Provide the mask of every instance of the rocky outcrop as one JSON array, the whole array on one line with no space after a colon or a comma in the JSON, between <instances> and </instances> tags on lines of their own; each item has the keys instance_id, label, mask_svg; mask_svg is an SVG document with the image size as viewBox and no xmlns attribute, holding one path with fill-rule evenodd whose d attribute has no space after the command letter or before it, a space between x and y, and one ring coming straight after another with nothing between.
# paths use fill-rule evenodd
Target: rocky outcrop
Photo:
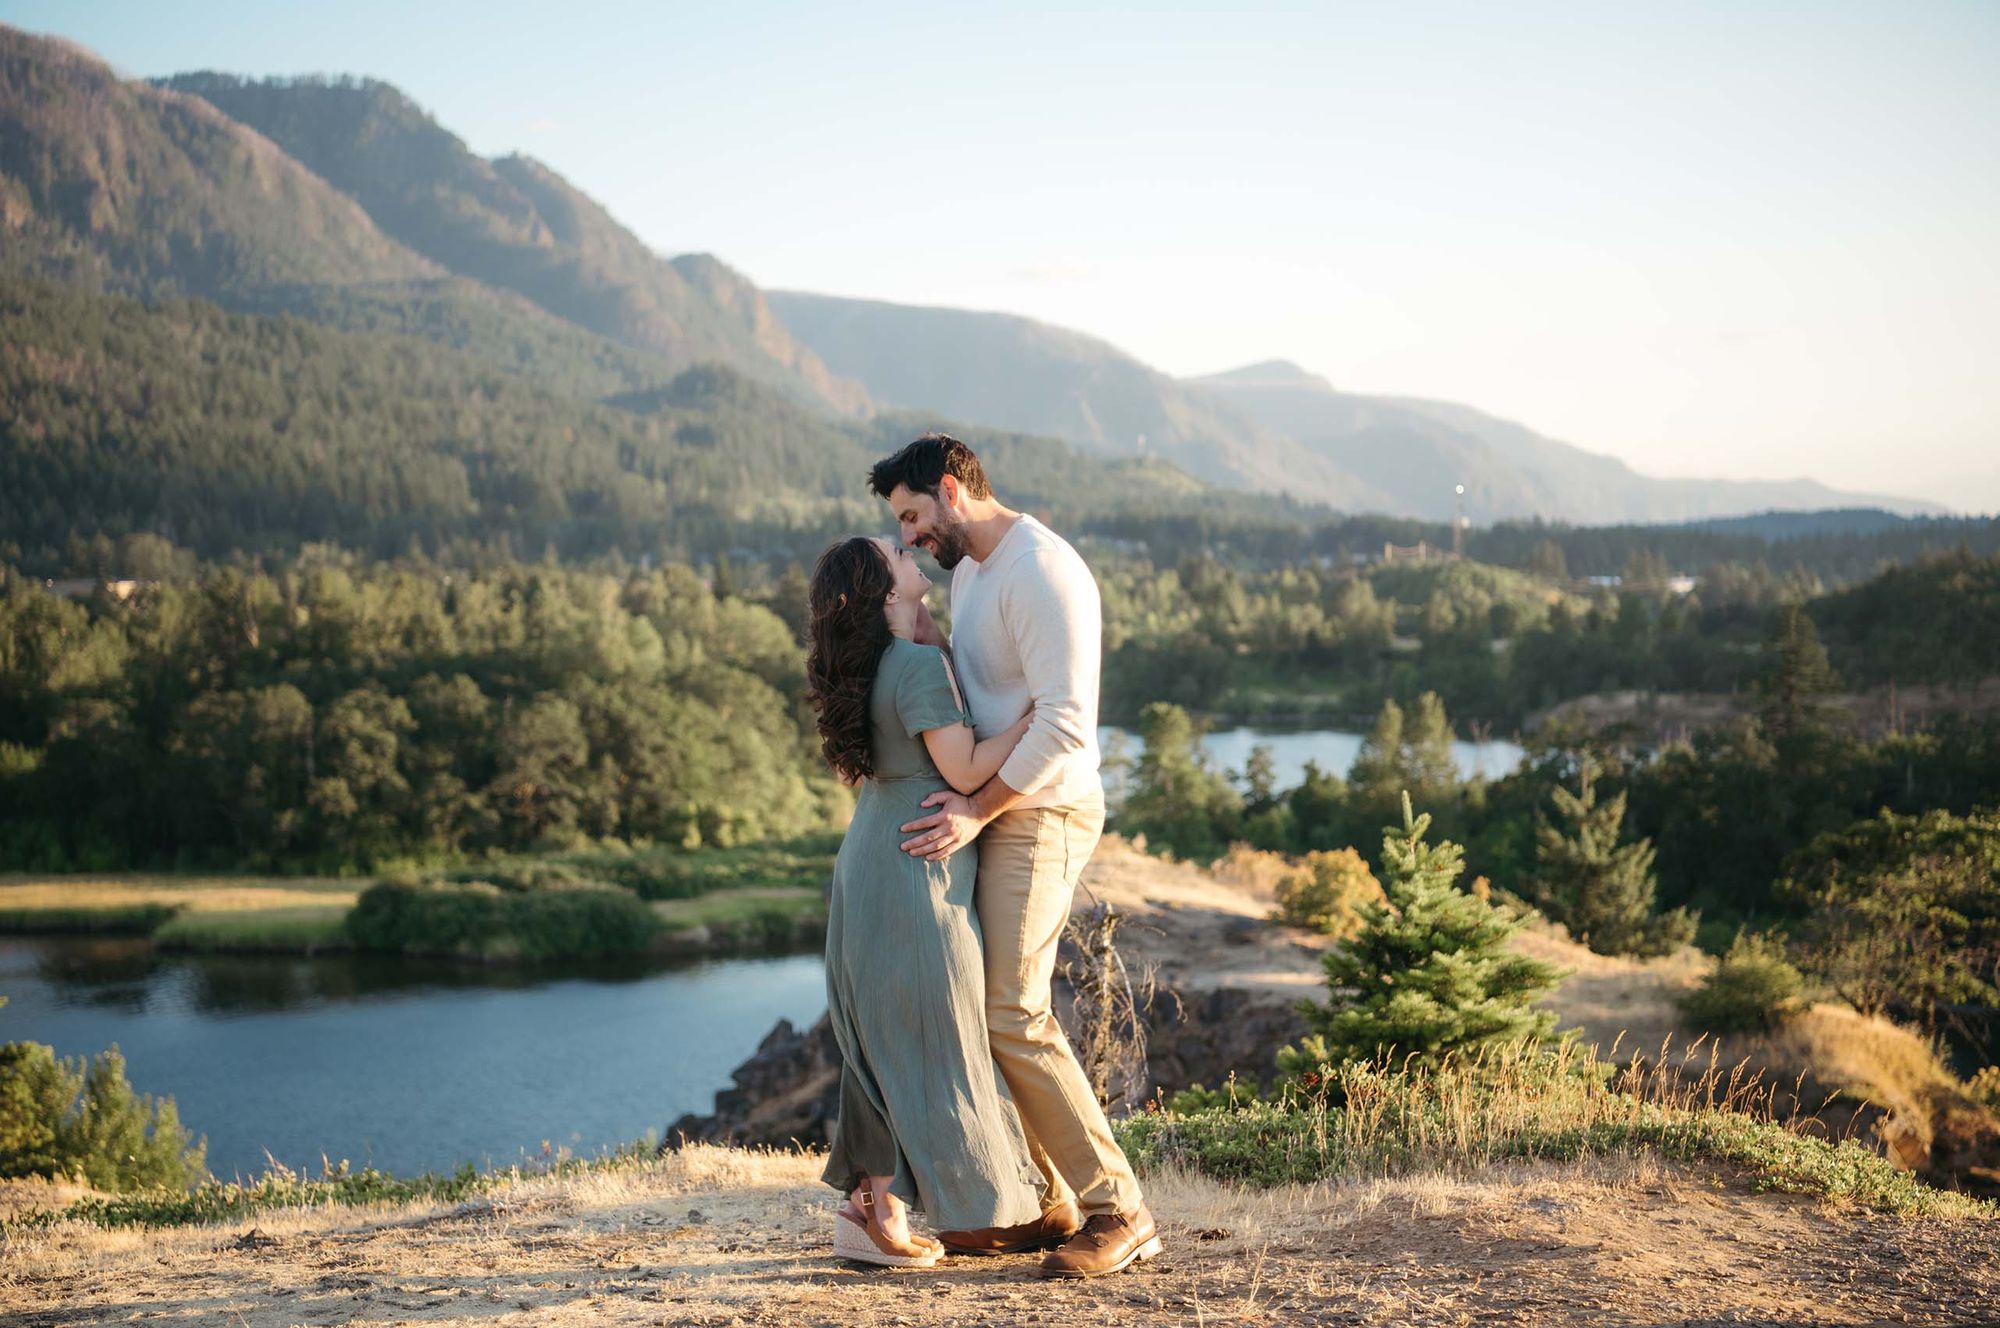
<instances>
[{"instance_id":1,"label":"rocky outcrop","mask_svg":"<svg viewBox=\"0 0 2000 1328\"><path fill-rule=\"evenodd\" d=\"M838 1109L841 1056L827 1016L823 1015L811 1028L800 1033L788 1020L780 1019L752 1056L732 1073L733 1086L716 1093L714 1112L708 1115L685 1114L666 1128L660 1151L673 1151L689 1141L772 1147L827 1145Z\"/></svg>"},{"instance_id":2,"label":"rocky outcrop","mask_svg":"<svg viewBox=\"0 0 2000 1328\"><path fill-rule=\"evenodd\" d=\"M825 1015L803 1033L782 1019L732 1075L733 1086L717 1093L713 1113L684 1115L666 1128L662 1152L692 1141L778 1147L827 1144L838 1108L840 1052ZM1183 993L1163 988L1155 992L1147 1012L1147 1085L1141 1100L1157 1088L1170 1093L1197 1081L1218 1086L1233 1069L1241 1075L1268 1076L1277 1049L1304 1033L1304 1022L1294 1006L1260 991L1223 987ZM1057 1011L1067 1028L1070 1021L1068 992L1058 983Z\"/></svg>"}]
</instances>

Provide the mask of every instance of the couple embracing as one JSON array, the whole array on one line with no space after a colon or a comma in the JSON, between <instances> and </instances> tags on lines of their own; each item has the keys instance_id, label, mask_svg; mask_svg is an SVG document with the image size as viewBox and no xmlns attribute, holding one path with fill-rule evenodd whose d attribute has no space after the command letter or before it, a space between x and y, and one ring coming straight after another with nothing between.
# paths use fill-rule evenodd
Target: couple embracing
<instances>
[{"instance_id":1,"label":"couple embracing","mask_svg":"<svg viewBox=\"0 0 2000 1328\"><path fill-rule=\"evenodd\" d=\"M1074 548L1032 517L999 504L972 449L948 435L928 434L873 467L870 487L890 504L901 539L851 537L823 553L812 575L808 677L824 754L836 773L860 791L833 875L826 948L829 1017L844 1058L838 1120L824 1179L847 1196L834 1223L836 1254L870 1264L927 1268L948 1252L975 1255L1047 1250L1045 1276L1081 1277L1118 1271L1161 1250L1133 1173L1052 1010L1051 978L1077 880L1103 832L1104 808L1096 734L1102 613L1095 581ZM923 548L951 575L952 640L942 641L923 602L930 585L912 554ZM937 1236L914 1232L910 1211L924 1211Z\"/></svg>"}]
</instances>

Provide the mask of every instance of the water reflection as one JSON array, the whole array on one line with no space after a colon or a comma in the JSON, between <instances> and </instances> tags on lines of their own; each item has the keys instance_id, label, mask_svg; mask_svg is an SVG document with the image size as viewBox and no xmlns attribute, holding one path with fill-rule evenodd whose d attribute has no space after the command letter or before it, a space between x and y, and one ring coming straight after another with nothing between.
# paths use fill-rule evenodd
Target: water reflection
<instances>
[{"instance_id":1,"label":"water reflection","mask_svg":"<svg viewBox=\"0 0 2000 1328\"><path fill-rule=\"evenodd\" d=\"M159 950L145 937L49 940L10 948L0 970L2 991L27 967L59 1003L138 1013L162 1003L203 1014L226 1015L272 1012L428 990L527 989L576 977L606 983L631 983L690 967L687 961L660 962L636 956L607 957L580 962L501 966L376 954L340 954L310 957L251 955L198 955Z\"/></svg>"}]
</instances>

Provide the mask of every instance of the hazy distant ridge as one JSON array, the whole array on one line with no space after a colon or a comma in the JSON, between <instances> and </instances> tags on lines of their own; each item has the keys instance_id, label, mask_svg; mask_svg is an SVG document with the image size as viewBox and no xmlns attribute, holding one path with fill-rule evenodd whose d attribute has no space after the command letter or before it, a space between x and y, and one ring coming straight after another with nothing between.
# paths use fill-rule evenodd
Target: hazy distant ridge
<instances>
[{"instance_id":1,"label":"hazy distant ridge","mask_svg":"<svg viewBox=\"0 0 2000 1328\"><path fill-rule=\"evenodd\" d=\"M1047 432L1090 450L1124 454L1144 445L1211 481L1282 492L1350 511L1376 510L1434 520L1452 516L1454 483L1466 484L1465 513L1480 523L1522 516L1591 524L1681 521L1775 509L1875 507L1909 515L1945 511L1919 499L1839 491L1808 478L1765 481L1658 478L1639 474L1621 461L1541 436L1522 426L1456 403L1344 393L1286 361L1272 361L1185 381L1159 373L1101 340L1013 315L903 305L773 290L771 306L835 371L859 379L876 398L1008 428Z\"/></svg>"}]
</instances>

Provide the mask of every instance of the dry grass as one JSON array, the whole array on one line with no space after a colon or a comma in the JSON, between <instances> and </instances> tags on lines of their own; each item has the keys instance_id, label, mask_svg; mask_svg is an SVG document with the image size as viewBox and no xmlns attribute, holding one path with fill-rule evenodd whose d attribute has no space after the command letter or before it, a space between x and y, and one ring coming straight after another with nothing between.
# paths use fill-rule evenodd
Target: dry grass
<instances>
[{"instance_id":1,"label":"dry grass","mask_svg":"<svg viewBox=\"0 0 2000 1328\"><path fill-rule=\"evenodd\" d=\"M141 1233L78 1227L17 1234L0 1264L0 1313L33 1313L35 1324L64 1325L147 1319L277 1328L298 1324L605 1325L1023 1325L1056 1322L1211 1325L1532 1323L1553 1325L1731 1320L1965 1322L2000 1294L2000 1223L1894 1220L1828 1208L1794 1196L1750 1194L1723 1173L1628 1158L1566 1166L1507 1164L1472 1175L1250 1189L1173 1171L1147 1176L1148 1198L1166 1239L1166 1255L1123 1275L1077 1284L1036 1279L1033 1256L947 1262L935 1271L868 1273L828 1257L834 1195L817 1183L818 1157L699 1148L611 1173L524 1181L473 1203L268 1214L249 1224Z\"/></svg>"},{"instance_id":2,"label":"dry grass","mask_svg":"<svg viewBox=\"0 0 2000 1328\"><path fill-rule=\"evenodd\" d=\"M223 912L306 907L351 908L361 887L356 881L331 878L299 878L191 877L168 875L137 875L58 877L0 874L0 911L123 909L152 904L203 912Z\"/></svg>"},{"instance_id":3,"label":"dry grass","mask_svg":"<svg viewBox=\"0 0 2000 1328\"><path fill-rule=\"evenodd\" d=\"M22 931L116 931L150 933L164 947L201 951L272 950L307 953L346 948L344 921L363 883L329 878L198 877L123 873L109 876L52 877L0 875L0 928Z\"/></svg>"}]
</instances>

